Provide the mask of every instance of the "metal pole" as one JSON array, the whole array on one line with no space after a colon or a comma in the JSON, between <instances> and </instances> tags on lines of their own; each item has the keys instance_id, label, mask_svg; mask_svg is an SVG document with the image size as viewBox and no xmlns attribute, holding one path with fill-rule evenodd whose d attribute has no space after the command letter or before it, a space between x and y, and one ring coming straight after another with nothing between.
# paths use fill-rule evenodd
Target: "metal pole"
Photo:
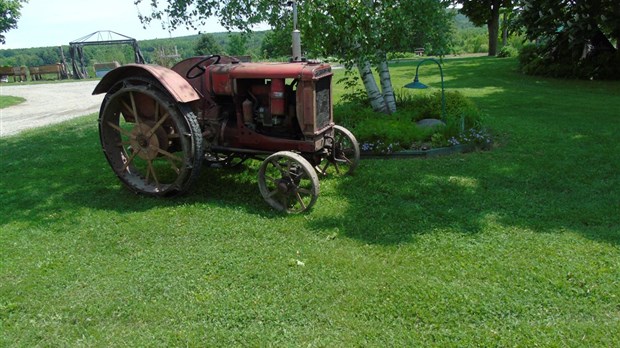
<instances>
[{"instance_id":1,"label":"metal pole","mask_svg":"<svg viewBox=\"0 0 620 348\"><path fill-rule=\"evenodd\" d=\"M292 61L302 61L301 45L301 41L300 32L297 28L297 19L298 15L297 10L297 1L292 1L293 11L293 21L292 44Z\"/></svg>"}]
</instances>

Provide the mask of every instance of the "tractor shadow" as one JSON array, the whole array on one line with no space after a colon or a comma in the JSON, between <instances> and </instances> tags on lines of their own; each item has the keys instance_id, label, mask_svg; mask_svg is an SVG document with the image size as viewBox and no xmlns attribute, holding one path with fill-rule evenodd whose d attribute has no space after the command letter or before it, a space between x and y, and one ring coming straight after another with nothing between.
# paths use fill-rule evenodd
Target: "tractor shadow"
<instances>
[{"instance_id":1,"label":"tractor shadow","mask_svg":"<svg viewBox=\"0 0 620 348\"><path fill-rule=\"evenodd\" d=\"M219 169L203 168L199 179L186 194L171 198L151 198L135 194L124 187L112 172L101 150L96 125L89 120L82 119L47 128L26 131L19 136L0 138L0 151L2 162L0 169L0 226L13 222L23 223L27 226L74 218L84 208L127 214L183 204L204 204L208 206L226 206L244 210L253 214L270 215L270 210L261 197L256 180L257 166L250 164L237 169Z\"/></svg>"}]
</instances>

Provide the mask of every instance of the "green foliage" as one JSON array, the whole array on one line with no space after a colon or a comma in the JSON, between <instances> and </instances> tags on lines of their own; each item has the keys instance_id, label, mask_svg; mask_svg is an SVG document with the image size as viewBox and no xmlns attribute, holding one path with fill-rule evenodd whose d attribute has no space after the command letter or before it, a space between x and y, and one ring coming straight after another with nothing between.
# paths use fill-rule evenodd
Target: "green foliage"
<instances>
[{"instance_id":1,"label":"green foliage","mask_svg":"<svg viewBox=\"0 0 620 348\"><path fill-rule=\"evenodd\" d=\"M17 22L21 15L21 8L23 5L23 3L27 3L27 0L0 0L0 44L5 44L5 38L4 34L10 30L17 28Z\"/></svg>"},{"instance_id":2,"label":"green foliage","mask_svg":"<svg viewBox=\"0 0 620 348\"><path fill-rule=\"evenodd\" d=\"M234 56L238 56L247 55L248 53L246 45L247 43L247 38L245 35L237 33L230 33L227 48L227 54Z\"/></svg>"},{"instance_id":3,"label":"green foliage","mask_svg":"<svg viewBox=\"0 0 620 348\"><path fill-rule=\"evenodd\" d=\"M620 52L604 52L581 59L577 60L573 59L566 45L562 45L556 48L555 51L550 52L547 44L536 45L532 44L523 47L519 55L519 69L526 74L552 77L567 78L594 79L620 79Z\"/></svg>"},{"instance_id":4,"label":"green foliage","mask_svg":"<svg viewBox=\"0 0 620 348\"><path fill-rule=\"evenodd\" d=\"M217 54L224 54L223 50L216 40L213 34L206 33L201 35L197 42L194 50L194 54L199 56L203 56Z\"/></svg>"},{"instance_id":5,"label":"green foliage","mask_svg":"<svg viewBox=\"0 0 620 348\"><path fill-rule=\"evenodd\" d=\"M416 47L425 47L434 52L447 52L450 27L451 12L446 11L447 3L435 0L418 0L358 1L331 0L327 1L308 1L298 2L300 22L299 28L304 35L305 47L318 56L335 56L345 61L356 60L362 57L373 57L377 52L406 51ZM290 26L292 20L289 6L280 1L263 0L259 1L227 1L223 2L190 0L188 1L169 0L154 4L151 14L140 15L140 19L145 23L167 17L167 24L172 28L182 25L192 27L205 22L214 16L219 18L221 24L230 29L235 28L247 32L253 24L268 22L273 28L283 29ZM144 0L136 0L138 4Z\"/></svg>"},{"instance_id":6,"label":"green foliage","mask_svg":"<svg viewBox=\"0 0 620 348\"><path fill-rule=\"evenodd\" d=\"M457 54L468 53L484 53L488 52L488 31L484 28L466 28L468 29L463 29L456 32L453 39L452 48L453 53Z\"/></svg>"},{"instance_id":7,"label":"green foliage","mask_svg":"<svg viewBox=\"0 0 620 348\"><path fill-rule=\"evenodd\" d=\"M261 44L261 57L267 59L271 59L279 57L290 57L292 53L291 48L292 42L291 29L287 27L283 29L278 29L272 30L267 32Z\"/></svg>"},{"instance_id":8,"label":"green foliage","mask_svg":"<svg viewBox=\"0 0 620 348\"><path fill-rule=\"evenodd\" d=\"M420 95L406 92L397 95L398 112L390 115L373 112L367 102L363 103L357 102L363 100L363 96L358 94L347 94L343 96L342 102L336 105L334 111L336 123L344 125L353 131L365 150L369 151L390 152L405 149L419 148L422 144L428 143L435 147L454 145L447 141L452 138L461 139L460 143L470 143L462 135L465 130L473 129L480 130L484 128L482 114L473 101L457 91L445 91L446 110L445 125L435 129L427 129L419 127L416 122L423 119L442 119L442 99L440 90L427 94Z\"/></svg>"},{"instance_id":9,"label":"green foliage","mask_svg":"<svg viewBox=\"0 0 620 348\"><path fill-rule=\"evenodd\" d=\"M620 79L620 68L617 68L620 54L610 41L618 42L620 38L620 19L618 1L606 0L584 1L568 6L561 0L528 0L525 4L521 13L520 22L524 27L528 39L540 42L538 57L528 61L520 67L527 73L547 76L572 78L615 79ZM584 49L591 46L592 50L583 58Z\"/></svg>"},{"instance_id":10,"label":"green foliage","mask_svg":"<svg viewBox=\"0 0 620 348\"><path fill-rule=\"evenodd\" d=\"M502 47L497 55L497 57L501 58L514 57L518 56L519 55L519 51L515 47L508 45Z\"/></svg>"}]
</instances>

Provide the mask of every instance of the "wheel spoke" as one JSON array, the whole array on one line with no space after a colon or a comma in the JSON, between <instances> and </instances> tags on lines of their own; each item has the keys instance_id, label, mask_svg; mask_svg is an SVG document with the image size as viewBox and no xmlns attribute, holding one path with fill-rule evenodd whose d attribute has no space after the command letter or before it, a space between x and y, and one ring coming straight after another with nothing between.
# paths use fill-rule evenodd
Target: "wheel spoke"
<instances>
[{"instance_id":1,"label":"wheel spoke","mask_svg":"<svg viewBox=\"0 0 620 348\"><path fill-rule=\"evenodd\" d=\"M161 190L159 181L156 173L154 168L152 164L152 160L148 160L147 163L148 165L147 174L149 170L150 170L153 176L153 178L155 181L156 187L159 192ZM147 182L148 184L148 179Z\"/></svg>"},{"instance_id":2,"label":"wheel spoke","mask_svg":"<svg viewBox=\"0 0 620 348\"><path fill-rule=\"evenodd\" d=\"M306 210L306 205L302 198L299 194L299 192L296 192L295 194L298 202L299 202L302 208L302 212L304 210Z\"/></svg>"},{"instance_id":3,"label":"wheel spoke","mask_svg":"<svg viewBox=\"0 0 620 348\"><path fill-rule=\"evenodd\" d=\"M274 184L276 183L276 179L273 178L267 175L264 176L266 181L270 181L274 183Z\"/></svg>"},{"instance_id":4,"label":"wheel spoke","mask_svg":"<svg viewBox=\"0 0 620 348\"><path fill-rule=\"evenodd\" d=\"M174 170L177 175L180 174L180 170L174 163L170 158L166 158L166 159L170 165L173 170Z\"/></svg>"},{"instance_id":5,"label":"wheel spoke","mask_svg":"<svg viewBox=\"0 0 620 348\"><path fill-rule=\"evenodd\" d=\"M339 166L337 160L334 160L334 167L336 171L337 174L340 174Z\"/></svg>"},{"instance_id":6,"label":"wheel spoke","mask_svg":"<svg viewBox=\"0 0 620 348\"><path fill-rule=\"evenodd\" d=\"M312 195L312 191L304 188L299 188L298 187L297 192L305 195Z\"/></svg>"},{"instance_id":7,"label":"wheel spoke","mask_svg":"<svg viewBox=\"0 0 620 348\"><path fill-rule=\"evenodd\" d=\"M342 157L334 160L337 162L349 164L352 164L352 162L348 157L347 159L346 155L342 155L344 156Z\"/></svg>"},{"instance_id":8,"label":"wheel spoke","mask_svg":"<svg viewBox=\"0 0 620 348\"><path fill-rule=\"evenodd\" d=\"M173 160L175 160L179 162L183 162L183 159L178 157L171 153L160 148L157 148L158 153L163 155Z\"/></svg>"},{"instance_id":9,"label":"wheel spoke","mask_svg":"<svg viewBox=\"0 0 620 348\"><path fill-rule=\"evenodd\" d=\"M133 151L132 154L124 165L121 170L121 172L125 172L129 166L131 164L138 153L138 151Z\"/></svg>"},{"instance_id":10,"label":"wheel spoke","mask_svg":"<svg viewBox=\"0 0 620 348\"><path fill-rule=\"evenodd\" d=\"M124 111L127 110L130 112L132 112L132 110L130 106L129 106L125 100L121 100L120 102L124 108L125 109L121 109L124 115ZM135 117L135 115L130 115L133 117Z\"/></svg>"},{"instance_id":11,"label":"wheel spoke","mask_svg":"<svg viewBox=\"0 0 620 348\"><path fill-rule=\"evenodd\" d=\"M274 158L271 162L278 171L283 175L285 174L285 172L283 168L281 166L279 162L278 164L278 159Z\"/></svg>"},{"instance_id":12,"label":"wheel spoke","mask_svg":"<svg viewBox=\"0 0 620 348\"><path fill-rule=\"evenodd\" d=\"M168 117L169 115L167 112L148 132L146 135L146 136L149 140L150 138L155 132L163 123Z\"/></svg>"},{"instance_id":13,"label":"wheel spoke","mask_svg":"<svg viewBox=\"0 0 620 348\"><path fill-rule=\"evenodd\" d=\"M133 139L133 135L129 131L124 129L110 121L107 121L108 125L123 134Z\"/></svg>"},{"instance_id":14,"label":"wheel spoke","mask_svg":"<svg viewBox=\"0 0 620 348\"><path fill-rule=\"evenodd\" d=\"M321 172L323 175L327 174L327 169L331 163L328 159L325 164L325 165L321 171Z\"/></svg>"},{"instance_id":15,"label":"wheel spoke","mask_svg":"<svg viewBox=\"0 0 620 348\"><path fill-rule=\"evenodd\" d=\"M134 114L135 120L137 125L139 126L140 124L139 116L138 115L135 100L133 93L134 92L129 92L129 93L131 104L132 109L131 109Z\"/></svg>"},{"instance_id":16,"label":"wheel spoke","mask_svg":"<svg viewBox=\"0 0 620 348\"><path fill-rule=\"evenodd\" d=\"M148 164L145 179L146 184L150 184L150 177L152 166L151 167L150 162L149 160Z\"/></svg>"}]
</instances>

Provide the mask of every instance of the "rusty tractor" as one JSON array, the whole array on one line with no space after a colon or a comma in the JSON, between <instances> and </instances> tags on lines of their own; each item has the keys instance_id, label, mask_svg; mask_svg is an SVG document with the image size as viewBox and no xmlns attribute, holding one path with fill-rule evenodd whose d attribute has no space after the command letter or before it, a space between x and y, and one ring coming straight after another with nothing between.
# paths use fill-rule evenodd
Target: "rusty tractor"
<instances>
[{"instance_id":1,"label":"rusty tractor","mask_svg":"<svg viewBox=\"0 0 620 348\"><path fill-rule=\"evenodd\" d=\"M319 176L327 175L352 174L358 164L360 153L358 142L349 130L334 124L331 86L333 73L330 65L311 61L293 61L286 63L243 63L232 57L215 55L185 59L170 69L154 65L132 64L119 67L107 73L94 90L93 94L106 93L99 113L99 132L102 149L113 171L123 184L134 192L151 196L166 197L186 192L198 176L201 166L222 167L237 165L248 159L263 160L257 172L259 191L268 204L277 210L289 213L298 213L310 209L315 203L319 194Z\"/></svg>"}]
</instances>

